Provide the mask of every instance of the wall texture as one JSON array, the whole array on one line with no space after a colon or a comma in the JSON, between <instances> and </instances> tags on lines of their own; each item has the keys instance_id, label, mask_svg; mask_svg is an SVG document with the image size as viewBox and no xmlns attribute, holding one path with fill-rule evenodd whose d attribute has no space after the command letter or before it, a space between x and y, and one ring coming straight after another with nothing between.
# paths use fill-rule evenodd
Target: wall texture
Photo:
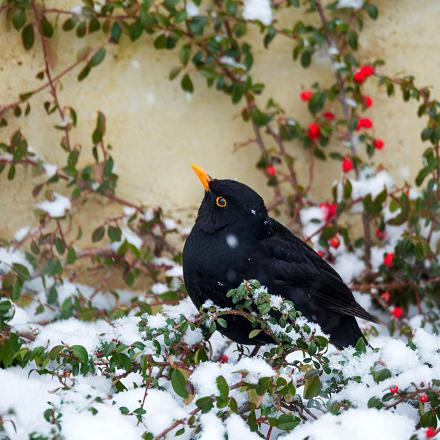
<instances>
[{"instance_id":1,"label":"wall texture","mask_svg":"<svg viewBox=\"0 0 440 440\"><path fill-rule=\"evenodd\" d=\"M252 139L251 128L241 121L238 107L234 107L226 96L206 87L203 79L195 79L195 92L190 98L182 92L178 82L168 81L169 70L176 65L176 52L156 51L146 36L135 44L124 44L110 48L105 61L82 83L77 82L77 71L64 78L60 94L61 102L79 109L79 127L73 131L73 139L87 149L98 109L107 115L108 128L106 139L113 145L117 171L120 176L119 192L123 197L153 205L157 205L189 222L202 194L202 190L190 167L191 162L197 162L214 176L236 178L249 184L265 194L270 194L254 166L259 153L254 145L234 151L234 143ZM440 16L440 2L436 0L405 0L393 1L379 0L380 18L375 22L369 22L360 42L363 58L378 57L386 60L385 73L410 73L415 75L419 84L432 85L435 94L440 92L440 39L436 38ZM382 92L371 87L369 91L376 104L369 113L375 122L375 133L386 141L386 148L380 155L397 180L411 179L420 162L420 154L424 148L418 136L422 126L414 116L416 104L402 105L399 97L387 99ZM331 81L331 72L325 62L315 63L306 71L291 61L291 42L278 37L269 52L256 43L255 76L268 82L267 95L271 94L300 120L307 121L306 108L297 98L301 87L307 87L315 81ZM34 75L43 68L40 46L27 53L23 50L18 33L7 30L5 20L0 19L0 105L14 101L18 94L40 85ZM31 207L36 203L30 193L34 181L29 170L25 179L16 179L11 183L1 176L0 217L0 238L5 238L22 226L34 223ZM57 163L64 157L58 146L57 132L47 129L48 124L59 123L57 116L48 118L41 109L46 96L42 93L32 99L33 112L27 117L12 121L10 128L2 129L2 137L14 127L20 126L36 151L47 161ZM53 41L55 51L58 55L55 71L60 71L71 62L75 52L83 45L96 46L96 37L81 42L59 31L59 37ZM315 196L329 198L331 181L338 171L338 164L332 163L321 168L313 191ZM81 214L91 225L104 215L102 210L112 210L110 206L95 206L93 201ZM307 158L298 145L297 166L300 175L307 172ZM70 7L76 2L58 0L46 3ZM285 14L278 19L285 23L292 23L297 17ZM255 34L253 40L260 41Z\"/></svg>"}]
</instances>

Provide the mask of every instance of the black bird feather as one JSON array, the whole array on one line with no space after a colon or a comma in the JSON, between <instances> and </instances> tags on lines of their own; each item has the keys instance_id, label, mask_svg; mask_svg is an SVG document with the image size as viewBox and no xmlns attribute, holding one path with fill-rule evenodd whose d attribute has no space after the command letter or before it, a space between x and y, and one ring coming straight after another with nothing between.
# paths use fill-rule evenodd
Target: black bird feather
<instances>
[{"instance_id":1,"label":"black bird feather","mask_svg":"<svg viewBox=\"0 0 440 440\"><path fill-rule=\"evenodd\" d=\"M339 348L355 344L363 335L356 321L355 316L374 322L379 322L355 301L352 293L335 270L310 247L277 221L269 217L262 198L248 186L232 180L217 180L208 178L209 186L199 210L196 222L186 241L183 253L183 268L185 285L192 300L198 308L207 300L211 300L220 307L233 307L232 301L225 296L229 290L238 286L243 280L256 279L268 288L269 292L293 301L296 307L306 318L319 324L324 331L330 335L330 341ZM255 338L248 339L252 326L244 317L228 315L226 319L228 327L219 329L222 333L238 343L254 345L272 342L269 336L261 333Z\"/></svg>"}]
</instances>

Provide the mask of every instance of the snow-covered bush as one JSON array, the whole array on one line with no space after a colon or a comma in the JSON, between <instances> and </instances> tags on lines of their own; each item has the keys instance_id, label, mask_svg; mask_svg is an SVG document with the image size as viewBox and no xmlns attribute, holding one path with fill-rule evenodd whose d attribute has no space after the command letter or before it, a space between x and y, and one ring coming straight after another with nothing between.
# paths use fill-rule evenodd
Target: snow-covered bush
<instances>
[{"instance_id":1,"label":"snow-covered bush","mask_svg":"<svg viewBox=\"0 0 440 440\"><path fill-rule=\"evenodd\" d=\"M378 19L378 7L364 0L216 1L84 0L82 5L71 9L52 7L39 0L5 0L0 3L0 14L28 51L37 43L43 48L42 71L36 75L42 84L34 90L23 90L17 101L0 105L0 171L2 179L19 180L18 167L33 169L36 227L26 227L0 240L0 434L2 438L59 439L163 439L178 436L183 439L410 439L435 437L439 433L440 397L440 267L438 258L440 231L440 103L411 76L388 76L384 60L362 59L357 51L364 20ZM64 77L76 69L81 82L105 61L107 45L142 39L159 50L175 50L178 64L170 73L170 80L179 79L184 93L194 93L193 76L199 74L240 108L242 119L252 127L261 156L255 167L275 193L267 202L272 214L287 219L288 224L332 264L354 291L358 301L382 320L383 325L360 323L371 347L361 339L355 347L338 352L316 324L306 321L295 309L295 305L271 294L255 280L246 280L229 293L237 307L227 311L207 302L197 311L187 297L182 284L181 249L187 230L157 207L147 207L117 195L118 177L106 133L106 117L98 111L91 141L94 163L87 163L72 129L81 129L79 111L60 101L58 90ZM427 144L415 182L396 186L392 176L374 161L387 144L375 132L368 111L374 100L365 93L365 83L377 82L378 92L392 95L398 90L404 101L418 101L417 116L427 120L420 139ZM263 102L264 83L253 78L254 50L248 29L256 28L269 52L274 39L289 39L294 59L305 68L324 58L334 78L329 85L316 83L292 99L309 108L309 122L301 123L270 97ZM49 92L43 111L59 116L60 147L65 153L65 162L53 164L40 157L23 131L10 129L10 121L35 111L33 96ZM227 341L215 331L227 314L240 314L254 324L250 337L266 331L277 343L253 350ZM84 46L66 69L58 73L53 65L51 38L60 32L79 39L98 32L105 34L106 42L93 49ZM77 215L90 198L101 198L121 208L116 216L104 216L87 241ZM315 174L326 166L324 160L340 161L341 171L325 201L310 196ZM296 171L295 155L299 148L310 152L308 179L301 181ZM303 20L283 28L278 17L287 15L295 8L303 9Z\"/></svg>"}]
</instances>

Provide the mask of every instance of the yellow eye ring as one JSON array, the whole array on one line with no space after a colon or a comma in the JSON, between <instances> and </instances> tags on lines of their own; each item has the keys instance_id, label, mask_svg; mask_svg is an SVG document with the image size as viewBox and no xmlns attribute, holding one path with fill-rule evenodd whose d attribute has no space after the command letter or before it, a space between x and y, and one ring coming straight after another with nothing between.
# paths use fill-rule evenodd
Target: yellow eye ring
<instances>
[{"instance_id":1,"label":"yellow eye ring","mask_svg":"<svg viewBox=\"0 0 440 440\"><path fill-rule=\"evenodd\" d=\"M227 206L227 202L226 199L220 196L216 198L216 205L222 208L226 207Z\"/></svg>"}]
</instances>

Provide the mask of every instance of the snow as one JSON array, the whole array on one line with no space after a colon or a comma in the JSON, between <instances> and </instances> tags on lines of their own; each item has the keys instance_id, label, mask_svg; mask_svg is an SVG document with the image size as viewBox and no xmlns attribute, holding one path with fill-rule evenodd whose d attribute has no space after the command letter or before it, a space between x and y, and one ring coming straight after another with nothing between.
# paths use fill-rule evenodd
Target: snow
<instances>
[{"instance_id":1,"label":"snow","mask_svg":"<svg viewBox=\"0 0 440 440\"><path fill-rule=\"evenodd\" d=\"M167 284L163 283L155 283L151 288L152 293L157 294L162 294L170 290L170 289Z\"/></svg>"},{"instance_id":2,"label":"snow","mask_svg":"<svg viewBox=\"0 0 440 440\"><path fill-rule=\"evenodd\" d=\"M389 190L394 187L394 183L392 178L389 173L384 170L374 173L368 169L362 172L359 180L351 180L352 188L352 198L355 199L359 198L364 197L369 194L374 198L385 189L385 188Z\"/></svg>"},{"instance_id":3,"label":"snow","mask_svg":"<svg viewBox=\"0 0 440 440\"><path fill-rule=\"evenodd\" d=\"M146 416L144 422L145 427L155 435L159 434L176 420L186 417L186 413L175 398L169 393L165 391L154 389L149 389L144 407L146 411ZM117 394L114 398L118 407L124 406L128 408L132 411L139 407L144 395L144 389L140 388ZM118 438L125 438L123 435ZM98 436L97 438L102 438Z\"/></svg>"},{"instance_id":4,"label":"snow","mask_svg":"<svg viewBox=\"0 0 440 440\"><path fill-rule=\"evenodd\" d=\"M131 423L129 418L123 416L117 408L104 405L96 405L97 414L93 415L90 411L86 410L79 412L70 410L63 413L63 426L62 430L65 440L92 440L102 438L109 440L139 440L142 434L142 430L137 428Z\"/></svg>"},{"instance_id":5,"label":"snow","mask_svg":"<svg viewBox=\"0 0 440 440\"><path fill-rule=\"evenodd\" d=\"M248 427L240 416L236 414L232 414L226 421L226 427L228 438L228 440L260 440L260 437L256 433L252 433Z\"/></svg>"},{"instance_id":6,"label":"snow","mask_svg":"<svg viewBox=\"0 0 440 440\"><path fill-rule=\"evenodd\" d=\"M221 63L232 67L241 69L246 70L246 66L243 64L237 62L234 58L227 56L222 56L219 60Z\"/></svg>"},{"instance_id":7,"label":"snow","mask_svg":"<svg viewBox=\"0 0 440 440\"><path fill-rule=\"evenodd\" d=\"M408 440L415 432L414 422L407 417L389 412L381 412L375 409L350 409L337 417L330 414L326 414L322 416L316 421L307 423L296 428L293 432L288 434L281 439L286 440L303 440L307 438L311 440L367 440L385 438L391 440Z\"/></svg>"},{"instance_id":8,"label":"snow","mask_svg":"<svg viewBox=\"0 0 440 440\"><path fill-rule=\"evenodd\" d=\"M413 368L417 366L419 361L418 357L415 351L406 346L404 342L400 340L391 340L382 348L382 358L388 368L399 373L403 372L407 369Z\"/></svg>"},{"instance_id":9,"label":"snow","mask_svg":"<svg viewBox=\"0 0 440 440\"><path fill-rule=\"evenodd\" d=\"M172 260L166 257L158 257L153 260L153 263L158 266L163 266L168 267L168 268L165 273L166 276L171 277L179 277L183 276L183 270L182 266L176 263Z\"/></svg>"},{"instance_id":10,"label":"snow","mask_svg":"<svg viewBox=\"0 0 440 440\"><path fill-rule=\"evenodd\" d=\"M332 264L333 268L337 271L343 280L347 283L351 282L363 272L365 268L365 264L361 257L353 253L347 252L342 243L341 245L342 249L340 248L335 252L336 256L336 261Z\"/></svg>"},{"instance_id":11,"label":"snow","mask_svg":"<svg viewBox=\"0 0 440 440\"><path fill-rule=\"evenodd\" d=\"M300 212L300 217L301 223L303 227L302 231L305 236L309 237L316 233L324 224L325 218L325 214L323 210L319 207L310 207L308 208L303 208ZM316 235L314 238L317 239Z\"/></svg>"},{"instance_id":12,"label":"snow","mask_svg":"<svg viewBox=\"0 0 440 440\"><path fill-rule=\"evenodd\" d=\"M225 428L221 420L212 413L208 413L202 415L200 419L202 427L202 431L199 440L224 440L225 432ZM244 440L243 438L239 440Z\"/></svg>"},{"instance_id":13,"label":"snow","mask_svg":"<svg viewBox=\"0 0 440 440\"><path fill-rule=\"evenodd\" d=\"M54 164L48 163L43 163L43 167L48 177L49 178L53 177L57 172L58 170L58 166Z\"/></svg>"},{"instance_id":14,"label":"snow","mask_svg":"<svg viewBox=\"0 0 440 440\"><path fill-rule=\"evenodd\" d=\"M186 10L187 16L191 18L199 15L199 10L198 8L193 2L189 1L186 5Z\"/></svg>"},{"instance_id":15,"label":"snow","mask_svg":"<svg viewBox=\"0 0 440 440\"><path fill-rule=\"evenodd\" d=\"M272 377L275 373L271 366L261 359L257 358L250 358L246 357L234 364L225 363L221 364L214 362L205 362L198 366L192 374L190 379L197 391L205 394L218 394L218 390L216 382L217 377L221 375L226 379L228 383L233 384L239 381L244 373L246 382L256 384L261 377Z\"/></svg>"},{"instance_id":16,"label":"snow","mask_svg":"<svg viewBox=\"0 0 440 440\"><path fill-rule=\"evenodd\" d=\"M70 199L59 194L54 192L51 200L46 200L39 203L36 206L38 209L47 212L52 218L56 218L65 217L66 211L71 209L71 203Z\"/></svg>"},{"instance_id":17,"label":"snow","mask_svg":"<svg viewBox=\"0 0 440 440\"><path fill-rule=\"evenodd\" d=\"M0 247L0 273L5 273L10 271L14 263L17 263L23 265L32 273L32 266L28 262L25 257L24 253L18 250L15 250L11 248Z\"/></svg>"},{"instance_id":18,"label":"snow","mask_svg":"<svg viewBox=\"0 0 440 440\"><path fill-rule=\"evenodd\" d=\"M137 235L137 234L127 227L122 226L124 227L119 228L121 229L121 240L117 242L113 242L110 247L115 251L116 251L126 242L134 246L135 248L140 249L142 246L143 242L142 238Z\"/></svg>"},{"instance_id":19,"label":"snow","mask_svg":"<svg viewBox=\"0 0 440 440\"><path fill-rule=\"evenodd\" d=\"M139 320L135 317L123 317L116 320L111 324L103 320L98 320L94 322L81 321L75 318L71 318L54 322L46 325L35 325L34 327L39 332L31 347L44 346L50 349L57 345L63 344L72 345L82 345L90 354L99 347L102 341L107 340L117 339L128 345L143 339L137 326Z\"/></svg>"},{"instance_id":20,"label":"snow","mask_svg":"<svg viewBox=\"0 0 440 440\"><path fill-rule=\"evenodd\" d=\"M230 248L234 248L238 247L239 243L239 241L236 235L232 234L227 234L229 235L226 235L225 239L227 243Z\"/></svg>"},{"instance_id":21,"label":"snow","mask_svg":"<svg viewBox=\"0 0 440 440\"><path fill-rule=\"evenodd\" d=\"M19 242L20 241L27 236L31 228L28 226L26 226L22 228L18 229L14 236L14 240Z\"/></svg>"},{"instance_id":22,"label":"snow","mask_svg":"<svg viewBox=\"0 0 440 440\"><path fill-rule=\"evenodd\" d=\"M266 25L270 25L272 21L272 17L271 0L245 0L244 2L243 17L247 20L257 20Z\"/></svg>"},{"instance_id":23,"label":"snow","mask_svg":"<svg viewBox=\"0 0 440 440\"><path fill-rule=\"evenodd\" d=\"M338 0L337 7L338 9L345 8L350 8L359 9L363 6L364 2L364 0Z\"/></svg>"}]
</instances>

